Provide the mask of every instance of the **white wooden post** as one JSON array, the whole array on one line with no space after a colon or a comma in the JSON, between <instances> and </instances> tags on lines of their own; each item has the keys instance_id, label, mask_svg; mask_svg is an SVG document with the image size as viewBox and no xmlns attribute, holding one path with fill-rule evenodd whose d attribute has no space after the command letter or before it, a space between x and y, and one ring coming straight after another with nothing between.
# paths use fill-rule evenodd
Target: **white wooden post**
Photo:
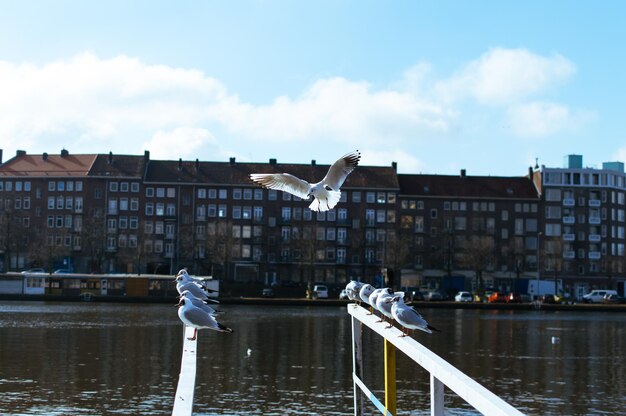
<instances>
[{"instance_id":1,"label":"white wooden post","mask_svg":"<svg viewBox=\"0 0 626 416\"><path fill-rule=\"evenodd\" d=\"M431 373L430 376L430 392L431 412L431 416L444 416L444 384L439 380Z\"/></svg>"},{"instance_id":2,"label":"white wooden post","mask_svg":"<svg viewBox=\"0 0 626 416\"><path fill-rule=\"evenodd\" d=\"M360 321L354 317L352 317L352 336L353 358L353 378L354 400L354 415L356 416L364 414L363 408L364 404L361 389L357 387L356 381L354 381L354 375L361 379L363 378L362 358L362 350L361 327Z\"/></svg>"},{"instance_id":3,"label":"white wooden post","mask_svg":"<svg viewBox=\"0 0 626 416\"><path fill-rule=\"evenodd\" d=\"M196 361L197 339L190 340L194 333L194 329L184 325L183 338L183 350L181 362L181 368L175 398L172 416L188 416L192 414L194 395L196 371Z\"/></svg>"}]
</instances>

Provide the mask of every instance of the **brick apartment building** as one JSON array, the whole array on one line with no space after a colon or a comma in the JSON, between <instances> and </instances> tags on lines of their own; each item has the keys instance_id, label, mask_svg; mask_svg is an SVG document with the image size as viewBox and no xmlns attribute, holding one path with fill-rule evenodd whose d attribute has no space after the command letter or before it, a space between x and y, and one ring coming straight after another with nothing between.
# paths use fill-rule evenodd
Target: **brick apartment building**
<instances>
[{"instance_id":1,"label":"brick apartment building","mask_svg":"<svg viewBox=\"0 0 626 416\"><path fill-rule=\"evenodd\" d=\"M343 185L341 203L333 210L322 214L309 211L307 202L284 193L260 188L249 180L249 173L288 172L312 182L324 176L329 165L279 163L275 158L266 163L241 163L232 158L228 162L152 160L148 151L141 155L93 154L73 155L63 149L60 154L28 154L22 150L3 164L0 152L0 257L4 271L35 267L71 269L82 273L152 273L171 274L183 266L198 274L211 274L227 281L302 285L313 281L341 285L352 277L380 284L383 273L396 285L415 286L450 289L489 287L510 290L522 282L537 278L538 267L542 278L558 277L573 295L593 287L612 285L624 291L624 172L618 163L608 164L602 170L577 167L530 169L525 177L467 176L464 170L456 176L397 174L397 166L359 166Z\"/></svg>"}]
</instances>

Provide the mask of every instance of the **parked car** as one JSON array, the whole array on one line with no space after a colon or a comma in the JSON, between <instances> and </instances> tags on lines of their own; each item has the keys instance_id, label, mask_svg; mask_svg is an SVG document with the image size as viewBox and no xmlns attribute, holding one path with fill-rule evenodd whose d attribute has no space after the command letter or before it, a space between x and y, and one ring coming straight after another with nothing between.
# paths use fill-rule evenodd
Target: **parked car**
<instances>
[{"instance_id":1,"label":"parked car","mask_svg":"<svg viewBox=\"0 0 626 416\"><path fill-rule=\"evenodd\" d=\"M20 273L25 274L37 274L46 273L44 268L33 268L31 269L25 270Z\"/></svg>"},{"instance_id":2,"label":"parked car","mask_svg":"<svg viewBox=\"0 0 626 416\"><path fill-rule=\"evenodd\" d=\"M58 269L53 272L55 274L65 274L72 273L74 272L70 269Z\"/></svg>"},{"instance_id":3,"label":"parked car","mask_svg":"<svg viewBox=\"0 0 626 416\"><path fill-rule=\"evenodd\" d=\"M444 297L440 292L436 291L430 291L432 292L428 292L428 293L425 300L432 301L439 301L444 300Z\"/></svg>"},{"instance_id":4,"label":"parked car","mask_svg":"<svg viewBox=\"0 0 626 416\"><path fill-rule=\"evenodd\" d=\"M609 294L613 294L617 295L617 292L614 290L607 290L601 289L603 290L593 290L587 294L583 295L582 301L585 303L600 303L604 297L605 296Z\"/></svg>"},{"instance_id":5,"label":"parked car","mask_svg":"<svg viewBox=\"0 0 626 416\"><path fill-rule=\"evenodd\" d=\"M471 293L466 291L459 291L455 296L454 298L456 302L471 302L473 301L473 297Z\"/></svg>"},{"instance_id":6,"label":"parked car","mask_svg":"<svg viewBox=\"0 0 626 416\"><path fill-rule=\"evenodd\" d=\"M325 285L314 285L312 293L312 297L318 299L328 298L328 287Z\"/></svg>"},{"instance_id":7,"label":"parked car","mask_svg":"<svg viewBox=\"0 0 626 416\"><path fill-rule=\"evenodd\" d=\"M520 294L513 292L512 292L506 295L506 303L522 303L522 298Z\"/></svg>"},{"instance_id":8,"label":"parked car","mask_svg":"<svg viewBox=\"0 0 626 416\"><path fill-rule=\"evenodd\" d=\"M626 303L626 298L617 294L607 294L601 301L601 303L606 304L622 304Z\"/></svg>"},{"instance_id":9,"label":"parked car","mask_svg":"<svg viewBox=\"0 0 626 416\"><path fill-rule=\"evenodd\" d=\"M349 299L347 293L345 289L342 289L339 295L339 299L345 300L343 299Z\"/></svg>"},{"instance_id":10,"label":"parked car","mask_svg":"<svg viewBox=\"0 0 626 416\"><path fill-rule=\"evenodd\" d=\"M539 301L543 303L550 304L556 304L560 303L560 299L556 296L551 294L547 294L539 297Z\"/></svg>"},{"instance_id":11,"label":"parked car","mask_svg":"<svg viewBox=\"0 0 626 416\"><path fill-rule=\"evenodd\" d=\"M269 288L264 288L262 291L261 296L264 297L269 298L274 297L274 294L273 289Z\"/></svg>"},{"instance_id":12,"label":"parked car","mask_svg":"<svg viewBox=\"0 0 626 416\"><path fill-rule=\"evenodd\" d=\"M489 303L505 303L507 298L506 295L500 292L493 292L487 299Z\"/></svg>"}]
</instances>

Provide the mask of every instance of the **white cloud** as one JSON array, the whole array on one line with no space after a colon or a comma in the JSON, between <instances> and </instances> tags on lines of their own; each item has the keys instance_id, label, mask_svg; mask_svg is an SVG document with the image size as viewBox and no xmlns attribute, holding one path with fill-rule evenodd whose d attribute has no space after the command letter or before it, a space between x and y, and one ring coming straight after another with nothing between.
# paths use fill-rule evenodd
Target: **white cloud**
<instances>
[{"instance_id":1,"label":"white cloud","mask_svg":"<svg viewBox=\"0 0 626 416\"><path fill-rule=\"evenodd\" d=\"M362 158L360 164L370 166L391 166L392 162L397 162L398 172L403 173L417 173L424 170L424 165L422 161L409 153L404 151L398 150L382 151L375 149L364 149L362 152Z\"/></svg>"},{"instance_id":2,"label":"white cloud","mask_svg":"<svg viewBox=\"0 0 626 416\"><path fill-rule=\"evenodd\" d=\"M508 110L506 115L507 121L515 134L521 137L543 137L556 134L565 131L574 131L582 125L593 119L594 115L588 112L576 111L574 115L571 110L566 106L549 102L533 102L512 107Z\"/></svg>"},{"instance_id":3,"label":"white cloud","mask_svg":"<svg viewBox=\"0 0 626 416\"><path fill-rule=\"evenodd\" d=\"M442 100L447 102L454 101L467 97L473 98L482 104L491 105L500 105L513 103L543 92L567 80L575 71L574 64L562 56L557 54L550 57L541 56L524 49L513 49L493 48L477 59L466 64L459 72L449 79L442 81L435 87Z\"/></svg>"},{"instance_id":4,"label":"white cloud","mask_svg":"<svg viewBox=\"0 0 626 416\"><path fill-rule=\"evenodd\" d=\"M224 123L230 132L270 140L280 141L297 139L304 140L315 140L326 137L331 138L341 138L356 144L385 142L396 137L405 135L409 132L446 131L453 114L436 103L426 101L406 92L391 90L373 91L370 85L364 82L353 82L341 77L318 80L296 99L283 96L277 98L269 105L255 107L241 102L235 98L221 101L209 109L209 113L214 121Z\"/></svg>"},{"instance_id":5,"label":"white cloud","mask_svg":"<svg viewBox=\"0 0 626 416\"><path fill-rule=\"evenodd\" d=\"M151 139L143 144L143 148L151 150L151 157L155 159L160 159L171 160L180 157L184 159L193 159L200 149L210 146L215 147L216 142L214 137L208 130L200 128L181 127L170 131L159 131L155 133Z\"/></svg>"},{"instance_id":6,"label":"white cloud","mask_svg":"<svg viewBox=\"0 0 626 416\"><path fill-rule=\"evenodd\" d=\"M482 113L497 118L503 114L519 136L543 136L581 125L573 122L580 114L562 104L541 102L541 96L569 78L575 70L574 65L560 55L544 57L522 49L492 49L464 66L450 78L437 78L431 65L424 62L407 69L402 79L385 87L342 77L322 78L305 87L300 94L279 96L267 104L257 105L242 101L236 93L229 92L220 81L197 70L145 64L138 59L122 55L108 59L85 53L39 66L0 61L0 146L8 156L17 147L32 152L53 152L64 147L74 153L114 151L138 155L149 149L154 158L197 158L211 160L244 154L243 160L258 160L262 157L292 158L304 148L336 148L339 142L348 149L371 149L371 164L387 165L397 160L401 171L420 171L424 169L422 161L411 155L412 149L436 148L436 137L463 133L460 126L483 126L467 114ZM322 159L323 155L313 154L312 158ZM478 108L467 109L468 102Z\"/></svg>"}]
</instances>

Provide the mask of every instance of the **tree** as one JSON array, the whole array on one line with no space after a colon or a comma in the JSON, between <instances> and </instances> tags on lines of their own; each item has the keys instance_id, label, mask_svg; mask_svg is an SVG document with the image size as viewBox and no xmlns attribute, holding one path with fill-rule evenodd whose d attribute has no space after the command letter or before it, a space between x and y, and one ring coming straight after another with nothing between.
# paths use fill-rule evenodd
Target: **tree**
<instances>
[{"instance_id":1,"label":"tree","mask_svg":"<svg viewBox=\"0 0 626 416\"><path fill-rule=\"evenodd\" d=\"M104 219L100 210L94 209L84 220L80 231L83 253L86 254L89 262L88 266L89 272L103 273L103 266L106 259L107 249L106 251L107 241Z\"/></svg>"},{"instance_id":2,"label":"tree","mask_svg":"<svg viewBox=\"0 0 626 416\"><path fill-rule=\"evenodd\" d=\"M470 244L468 244L463 255L463 264L468 268L474 271L476 278L479 291L484 290L483 273L486 269L493 265L495 244L492 236L484 235L479 235L470 237Z\"/></svg>"},{"instance_id":3,"label":"tree","mask_svg":"<svg viewBox=\"0 0 626 416\"><path fill-rule=\"evenodd\" d=\"M558 295L558 277L563 267L564 251L564 246L560 236L545 238L545 248L543 254L543 259L545 263L546 270L552 271L554 283L554 294Z\"/></svg>"}]
</instances>

